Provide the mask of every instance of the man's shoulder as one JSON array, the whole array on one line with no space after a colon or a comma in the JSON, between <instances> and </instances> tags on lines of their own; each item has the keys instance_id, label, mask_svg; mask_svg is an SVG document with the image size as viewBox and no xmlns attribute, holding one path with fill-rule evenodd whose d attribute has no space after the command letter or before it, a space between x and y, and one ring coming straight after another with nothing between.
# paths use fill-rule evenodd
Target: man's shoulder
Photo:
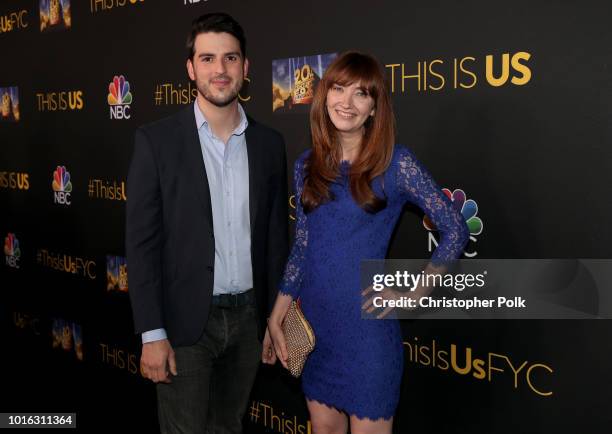
<instances>
[{"instance_id":1,"label":"man's shoulder","mask_svg":"<svg viewBox=\"0 0 612 434\"><path fill-rule=\"evenodd\" d=\"M151 137L165 137L182 126L180 125L186 121L187 119L189 109L191 106L191 112L194 113L191 104L189 106L178 112L157 120L141 125L137 130ZM193 116L194 129L195 127L195 117Z\"/></svg>"},{"instance_id":2,"label":"man's shoulder","mask_svg":"<svg viewBox=\"0 0 612 434\"><path fill-rule=\"evenodd\" d=\"M278 131L268 126L257 121L250 116L247 115L248 124L247 131L249 133L255 134L257 135L266 142L285 143L282 134Z\"/></svg>"}]
</instances>

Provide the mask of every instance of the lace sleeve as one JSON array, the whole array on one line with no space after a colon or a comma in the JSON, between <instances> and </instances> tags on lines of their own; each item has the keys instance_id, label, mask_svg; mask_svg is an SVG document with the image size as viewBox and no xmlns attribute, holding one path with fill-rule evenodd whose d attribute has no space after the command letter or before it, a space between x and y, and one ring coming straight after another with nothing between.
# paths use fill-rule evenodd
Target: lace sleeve
<instances>
[{"instance_id":1,"label":"lace sleeve","mask_svg":"<svg viewBox=\"0 0 612 434\"><path fill-rule=\"evenodd\" d=\"M440 233L440 241L431 258L434 264L459 258L469 240L469 232L466 224L461 214L453 208L451 202L436 184L428 172L407 148L401 148L398 161L397 182L399 190L405 201L411 202L423 210L429 218L436 226Z\"/></svg>"},{"instance_id":2,"label":"lace sleeve","mask_svg":"<svg viewBox=\"0 0 612 434\"><path fill-rule=\"evenodd\" d=\"M295 238L279 289L281 293L292 296L293 299L297 299L300 291L304 271L305 259L305 255L308 239L308 233L306 225L306 219L300 199L303 191L304 165L303 158L297 158L294 169L294 186L296 210Z\"/></svg>"}]
</instances>

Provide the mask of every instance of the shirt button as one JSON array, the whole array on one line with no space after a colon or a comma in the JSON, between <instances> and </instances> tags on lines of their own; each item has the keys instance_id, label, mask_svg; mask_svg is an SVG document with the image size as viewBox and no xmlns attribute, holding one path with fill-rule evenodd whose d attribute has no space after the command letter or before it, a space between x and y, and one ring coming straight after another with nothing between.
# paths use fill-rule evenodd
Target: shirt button
<instances>
[{"instance_id":1,"label":"shirt button","mask_svg":"<svg viewBox=\"0 0 612 434\"><path fill-rule=\"evenodd\" d=\"M228 227L231 226L231 222L228 221L227 224Z\"/></svg>"}]
</instances>

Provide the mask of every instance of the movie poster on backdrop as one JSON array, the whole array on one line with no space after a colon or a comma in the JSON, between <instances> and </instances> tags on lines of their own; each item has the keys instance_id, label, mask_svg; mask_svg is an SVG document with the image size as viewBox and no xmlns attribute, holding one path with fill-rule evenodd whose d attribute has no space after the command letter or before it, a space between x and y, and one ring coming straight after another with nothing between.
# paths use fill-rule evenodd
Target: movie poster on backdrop
<instances>
[{"instance_id":1,"label":"movie poster on backdrop","mask_svg":"<svg viewBox=\"0 0 612 434\"><path fill-rule=\"evenodd\" d=\"M272 60L272 108L274 113L305 113L309 111L309 107L313 99L314 91L324 72L337 55L336 53L323 54Z\"/></svg>"},{"instance_id":2,"label":"movie poster on backdrop","mask_svg":"<svg viewBox=\"0 0 612 434\"><path fill-rule=\"evenodd\" d=\"M71 0L40 0L39 6L40 20L40 31L44 32L70 29L72 24L71 15Z\"/></svg>"}]
</instances>

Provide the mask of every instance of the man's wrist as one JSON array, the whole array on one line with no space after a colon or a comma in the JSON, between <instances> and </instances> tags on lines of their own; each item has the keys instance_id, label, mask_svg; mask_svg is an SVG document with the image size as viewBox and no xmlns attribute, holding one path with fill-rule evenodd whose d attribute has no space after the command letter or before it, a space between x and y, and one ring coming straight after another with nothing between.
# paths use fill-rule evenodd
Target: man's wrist
<instances>
[{"instance_id":1,"label":"man's wrist","mask_svg":"<svg viewBox=\"0 0 612 434\"><path fill-rule=\"evenodd\" d=\"M144 344L153 342L165 339L167 339L167 334L164 328L158 328L160 329L156 329L148 331L142 333L142 343Z\"/></svg>"}]
</instances>

